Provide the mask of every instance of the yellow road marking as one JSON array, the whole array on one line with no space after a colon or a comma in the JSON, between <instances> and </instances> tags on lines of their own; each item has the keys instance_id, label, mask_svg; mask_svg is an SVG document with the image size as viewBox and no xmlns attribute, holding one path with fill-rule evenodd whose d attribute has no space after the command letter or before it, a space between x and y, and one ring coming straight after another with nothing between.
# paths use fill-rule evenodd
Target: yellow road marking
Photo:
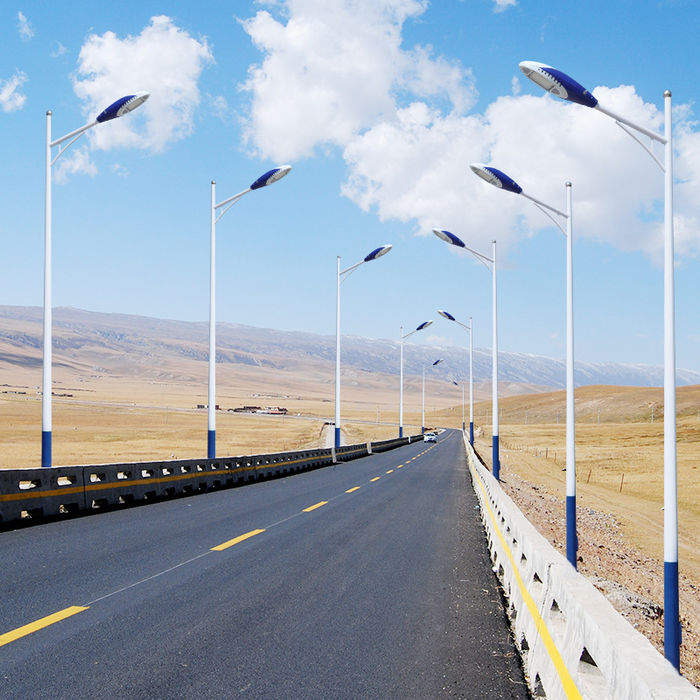
<instances>
[{"instance_id":1,"label":"yellow road marking","mask_svg":"<svg viewBox=\"0 0 700 700\"><path fill-rule=\"evenodd\" d=\"M35 621L11 631L0 635L0 647L10 643L18 639L63 620L78 613L90 609L87 607L73 606Z\"/></svg>"},{"instance_id":2,"label":"yellow road marking","mask_svg":"<svg viewBox=\"0 0 700 700\"><path fill-rule=\"evenodd\" d=\"M355 486L357 487L353 487L345 491L345 493L352 493L355 491L360 489L360 486Z\"/></svg>"},{"instance_id":3,"label":"yellow road marking","mask_svg":"<svg viewBox=\"0 0 700 700\"><path fill-rule=\"evenodd\" d=\"M389 470L388 471L387 469L386 474L390 474L393 473L394 470L392 469Z\"/></svg>"},{"instance_id":4,"label":"yellow road marking","mask_svg":"<svg viewBox=\"0 0 700 700\"><path fill-rule=\"evenodd\" d=\"M377 476L378 477L375 477L371 479L370 478L370 482L374 482L378 481L381 477Z\"/></svg>"},{"instance_id":5,"label":"yellow road marking","mask_svg":"<svg viewBox=\"0 0 700 700\"><path fill-rule=\"evenodd\" d=\"M402 467L405 465L403 464L399 465L398 464L397 469L403 468Z\"/></svg>"},{"instance_id":6,"label":"yellow road marking","mask_svg":"<svg viewBox=\"0 0 700 700\"><path fill-rule=\"evenodd\" d=\"M256 529L232 539L212 548L211 547L211 551L222 551L256 535L265 532L265 529Z\"/></svg>"},{"instance_id":7,"label":"yellow road marking","mask_svg":"<svg viewBox=\"0 0 700 700\"><path fill-rule=\"evenodd\" d=\"M538 632L554 665L567 698L582 700L582 696L575 683L560 653L553 640L545 622L539 612L537 605L528 590L521 576L510 548L507 543L489 503L485 488L476 470L470 465L472 472L476 477L480 488L484 496L484 504L492 522L496 533L512 566L514 574L524 602L533 618Z\"/></svg>"},{"instance_id":8,"label":"yellow road marking","mask_svg":"<svg viewBox=\"0 0 700 700\"><path fill-rule=\"evenodd\" d=\"M321 502L315 504L307 508L303 509L303 512L310 512L327 504L329 502L325 501L321 501Z\"/></svg>"}]
</instances>

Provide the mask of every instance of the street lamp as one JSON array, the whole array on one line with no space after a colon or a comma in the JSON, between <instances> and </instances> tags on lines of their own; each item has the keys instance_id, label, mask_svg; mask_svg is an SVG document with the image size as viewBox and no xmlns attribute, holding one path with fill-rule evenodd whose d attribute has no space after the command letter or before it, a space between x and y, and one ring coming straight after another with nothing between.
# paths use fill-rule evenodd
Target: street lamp
<instances>
[{"instance_id":1,"label":"street lamp","mask_svg":"<svg viewBox=\"0 0 700 700\"><path fill-rule=\"evenodd\" d=\"M679 616L678 583L678 536L677 491L675 340L673 197L672 130L671 91L664 91L664 132L662 136L631 121L600 104L590 92L568 75L548 65L532 61L523 61L519 65L522 72L534 82L552 94L572 102L595 109L609 116L648 153L664 173L664 404L666 408L664 415L664 649L666 658L679 670L680 663L681 630ZM652 140L664 145L663 163L633 132L643 135Z\"/></svg>"},{"instance_id":2,"label":"street lamp","mask_svg":"<svg viewBox=\"0 0 700 700\"><path fill-rule=\"evenodd\" d=\"M469 317L469 326L460 322L451 314L443 310L439 310L438 313L445 318L456 323L469 332L469 404L470 408L469 415L470 419L469 424L469 443L473 446L474 441L473 418L473 324L472 317ZM465 428L463 415L463 432Z\"/></svg>"},{"instance_id":3,"label":"street lamp","mask_svg":"<svg viewBox=\"0 0 700 700\"><path fill-rule=\"evenodd\" d=\"M209 344L208 377L208 425L207 454L209 459L215 459L216 455L216 380L215 376L216 330L216 311L215 292L216 270L216 225L226 212L246 194L251 191L263 188L276 182L289 173L291 169L291 165L283 165L266 172L258 178L246 189L216 204L215 190L216 182L211 180L210 231L210 245Z\"/></svg>"},{"instance_id":4,"label":"street lamp","mask_svg":"<svg viewBox=\"0 0 700 700\"><path fill-rule=\"evenodd\" d=\"M422 433L420 434L425 434L425 365L422 368L422 415L421 419ZM429 367L433 367L437 365L444 360L441 358L432 363Z\"/></svg>"},{"instance_id":5,"label":"street lamp","mask_svg":"<svg viewBox=\"0 0 700 700\"><path fill-rule=\"evenodd\" d=\"M492 259L470 248L456 235L443 229L433 229L433 233L439 238L452 245L463 248L471 253L473 257L491 270L492 274L492 427L492 454L493 474L496 480L500 480L499 433L498 394L498 361L497 338L497 290L496 267L496 241L492 240Z\"/></svg>"},{"instance_id":6,"label":"street lamp","mask_svg":"<svg viewBox=\"0 0 700 700\"><path fill-rule=\"evenodd\" d=\"M373 250L361 261L341 271L340 266L340 256L337 256L336 315L336 355L335 378L335 419L334 444L336 448L340 448L341 440L340 417L340 286L343 280L356 269L365 263L375 260L389 252L392 248L392 245L383 245Z\"/></svg>"},{"instance_id":7,"label":"street lamp","mask_svg":"<svg viewBox=\"0 0 700 700\"><path fill-rule=\"evenodd\" d=\"M567 204L565 213L538 200L523 191L522 187L506 174L496 168L476 163L470 165L471 170L485 181L501 189L518 194L532 201L538 209L548 216L566 237L566 401L566 542L567 560L577 569L576 486L575 439L574 383L574 340L573 336L574 320L573 295L573 256L572 189L570 181L565 183L566 200ZM560 220L556 219L552 214L562 217L566 220L566 229L562 226Z\"/></svg>"},{"instance_id":8,"label":"street lamp","mask_svg":"<svg viewBox=\"0 0 700 700\"><path fill-rule=\"evenodd\" d=\"M424 329L431 325L433 321L429 320L422 323L414 330L404 335L403 332L403 326L400 327L400 395L399 418L399 437L403 438L403 358L404 340L415 333Z\"/></svg>"},{"instance_id":9,"label":"street lamp","mask_svg":"<svg viewBox=\"0 0 700 700\"><path fill-rule=\"evenodd\" d=\"M51 136L52 111L46 111L46 141L45 152L46 158L45 183L44 259L43 361L42 394L42 436L41 467L52 467L52 167L58 159L84 132L97 125L125 115L138 107L148 99L149 93L139 92L121 98L113 103L104 110L91 122L55 140ZM52 148L59 146L57 155L52 158ZM64 147L60 145L68 141Z\"/></svg>"}]
</instances>

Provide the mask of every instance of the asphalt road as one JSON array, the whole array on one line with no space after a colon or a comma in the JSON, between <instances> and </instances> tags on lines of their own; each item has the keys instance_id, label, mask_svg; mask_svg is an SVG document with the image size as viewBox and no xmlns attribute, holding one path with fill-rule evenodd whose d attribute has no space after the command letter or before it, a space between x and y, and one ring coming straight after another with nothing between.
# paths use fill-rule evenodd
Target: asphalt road
<instances>
[{"instance_id":1,"label":"asphalt road","mask_svg":"<svg viewBox=\"0 0 700 700\"><path fill-rule=\"evenodd\" d=\"M529 698L488 555L476 502L464 464L464 448L459 433L447 432L436 445L419 443L337 466L239 488L0 533L0 698L430 698L444 696L467 698Z\"/></svg>"}]
</instances>

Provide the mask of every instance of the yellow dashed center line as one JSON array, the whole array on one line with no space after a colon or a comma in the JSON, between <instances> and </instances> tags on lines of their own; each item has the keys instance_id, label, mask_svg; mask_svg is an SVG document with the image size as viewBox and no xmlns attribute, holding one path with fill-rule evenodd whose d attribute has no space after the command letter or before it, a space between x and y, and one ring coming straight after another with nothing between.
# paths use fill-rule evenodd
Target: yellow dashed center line
<instances>
[{"instance_id":1,"label":"yellow dashed center line","mask_svg":"<svg viewBox=\"0 0 700 700\"><path fill-rule=\"evenodd\" d=\"M39 630L61 621L76 614L89 609L88 607L77 606L73 606L50 615L6 633L0 635L0 646L3 646Z\"/></svg>"},{"instance_id":2,"label":"yellow dashed center line","mask_svg":"<svg viewBox=\"0 0 700 700\"><path fill-rule=\"evenodd\" d=\"M327 501L321 501L307 508L303 509L303 512L310 512L327 504L329 502Z\"/></svg>"},{"instance_id":3,"label":"yellow dashed center line","mask_svg":"<svg viewBox=\"0 0 700 700\"><path fill-rule=\"evenodd\" d=\"M388 471L387 469L386 474L390 474L393 473L394 470L392 469L389 470Z\"/></svg>"},{"instance_id":4,"label":"yellow dashed center line","mask_svg":"<svg viewBox=\"0 0 700 700\"><path fill-rule=\"evenodd\" d=\"M256 529L232 539L210 549L213 551L222 551L256 535L263 533L266 529Z\"/></svg>"},{"instance_id":5,"label":"yellow dashed center line","mask_svg":"<svg viewBox=\"0 0 700 700\"><path fill-rule=\"evenodd\" d=\"M370 482L374 482L378 481L381 477L377 476L378 477L375 477L371 479L370 478Z\"/></svg>"},{"instance_id":6,"label":"yellow dashed center line","mask_svg":"<svg viewBox=\"0 0 700 700\"><path fill-rule=\"evenodd\" d=\"M357 487L352 487L344 492L349 494L354 492L360 489L361 487L359 486L355 486Z\"/></svg>"}]
</instances>

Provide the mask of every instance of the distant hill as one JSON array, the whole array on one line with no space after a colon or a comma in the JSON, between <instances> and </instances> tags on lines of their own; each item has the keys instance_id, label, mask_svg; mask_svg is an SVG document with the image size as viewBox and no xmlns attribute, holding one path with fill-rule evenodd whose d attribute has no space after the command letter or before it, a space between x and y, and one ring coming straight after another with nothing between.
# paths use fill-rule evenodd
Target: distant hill
<instances>
[{"instance_id":1,"label":"distant hill","mask_svg":"<svg viewBox=\"0 0 700 700\"><path fill-rule=\"evenodd\" d=\"M157 319L132 315L99 313L70 308L58 308L54 310L54 363L81 373L97 372L118 376L187 379L200 374L208 359L208 323ZM335 360L335 338L300 332L289 332L222 323L217 325L217 362L231 365L273 369L327 377ZM42 311L39 307L0 306L0 372L36 369L41 365ZM507 393L563 388L565 381L565 366L563 360L521 353L500 352L499 357L499 379ZM342 359L344 371L367 372L397 375L399 371L399 344L393 341L343 336ZM576 385L662 386L664 369L658 366L576 362ZM468 354L464 348L406 344L404 358L406 375L420 375L423 367L442 357L446 361L430 371L436 378L461 380L468 377ZM474 352L474 380L479 383L491 380L491 349L476 348ZM678 385L700 384L700 373L688 370L677 370Z\"/></svg>"}]
</instances>

